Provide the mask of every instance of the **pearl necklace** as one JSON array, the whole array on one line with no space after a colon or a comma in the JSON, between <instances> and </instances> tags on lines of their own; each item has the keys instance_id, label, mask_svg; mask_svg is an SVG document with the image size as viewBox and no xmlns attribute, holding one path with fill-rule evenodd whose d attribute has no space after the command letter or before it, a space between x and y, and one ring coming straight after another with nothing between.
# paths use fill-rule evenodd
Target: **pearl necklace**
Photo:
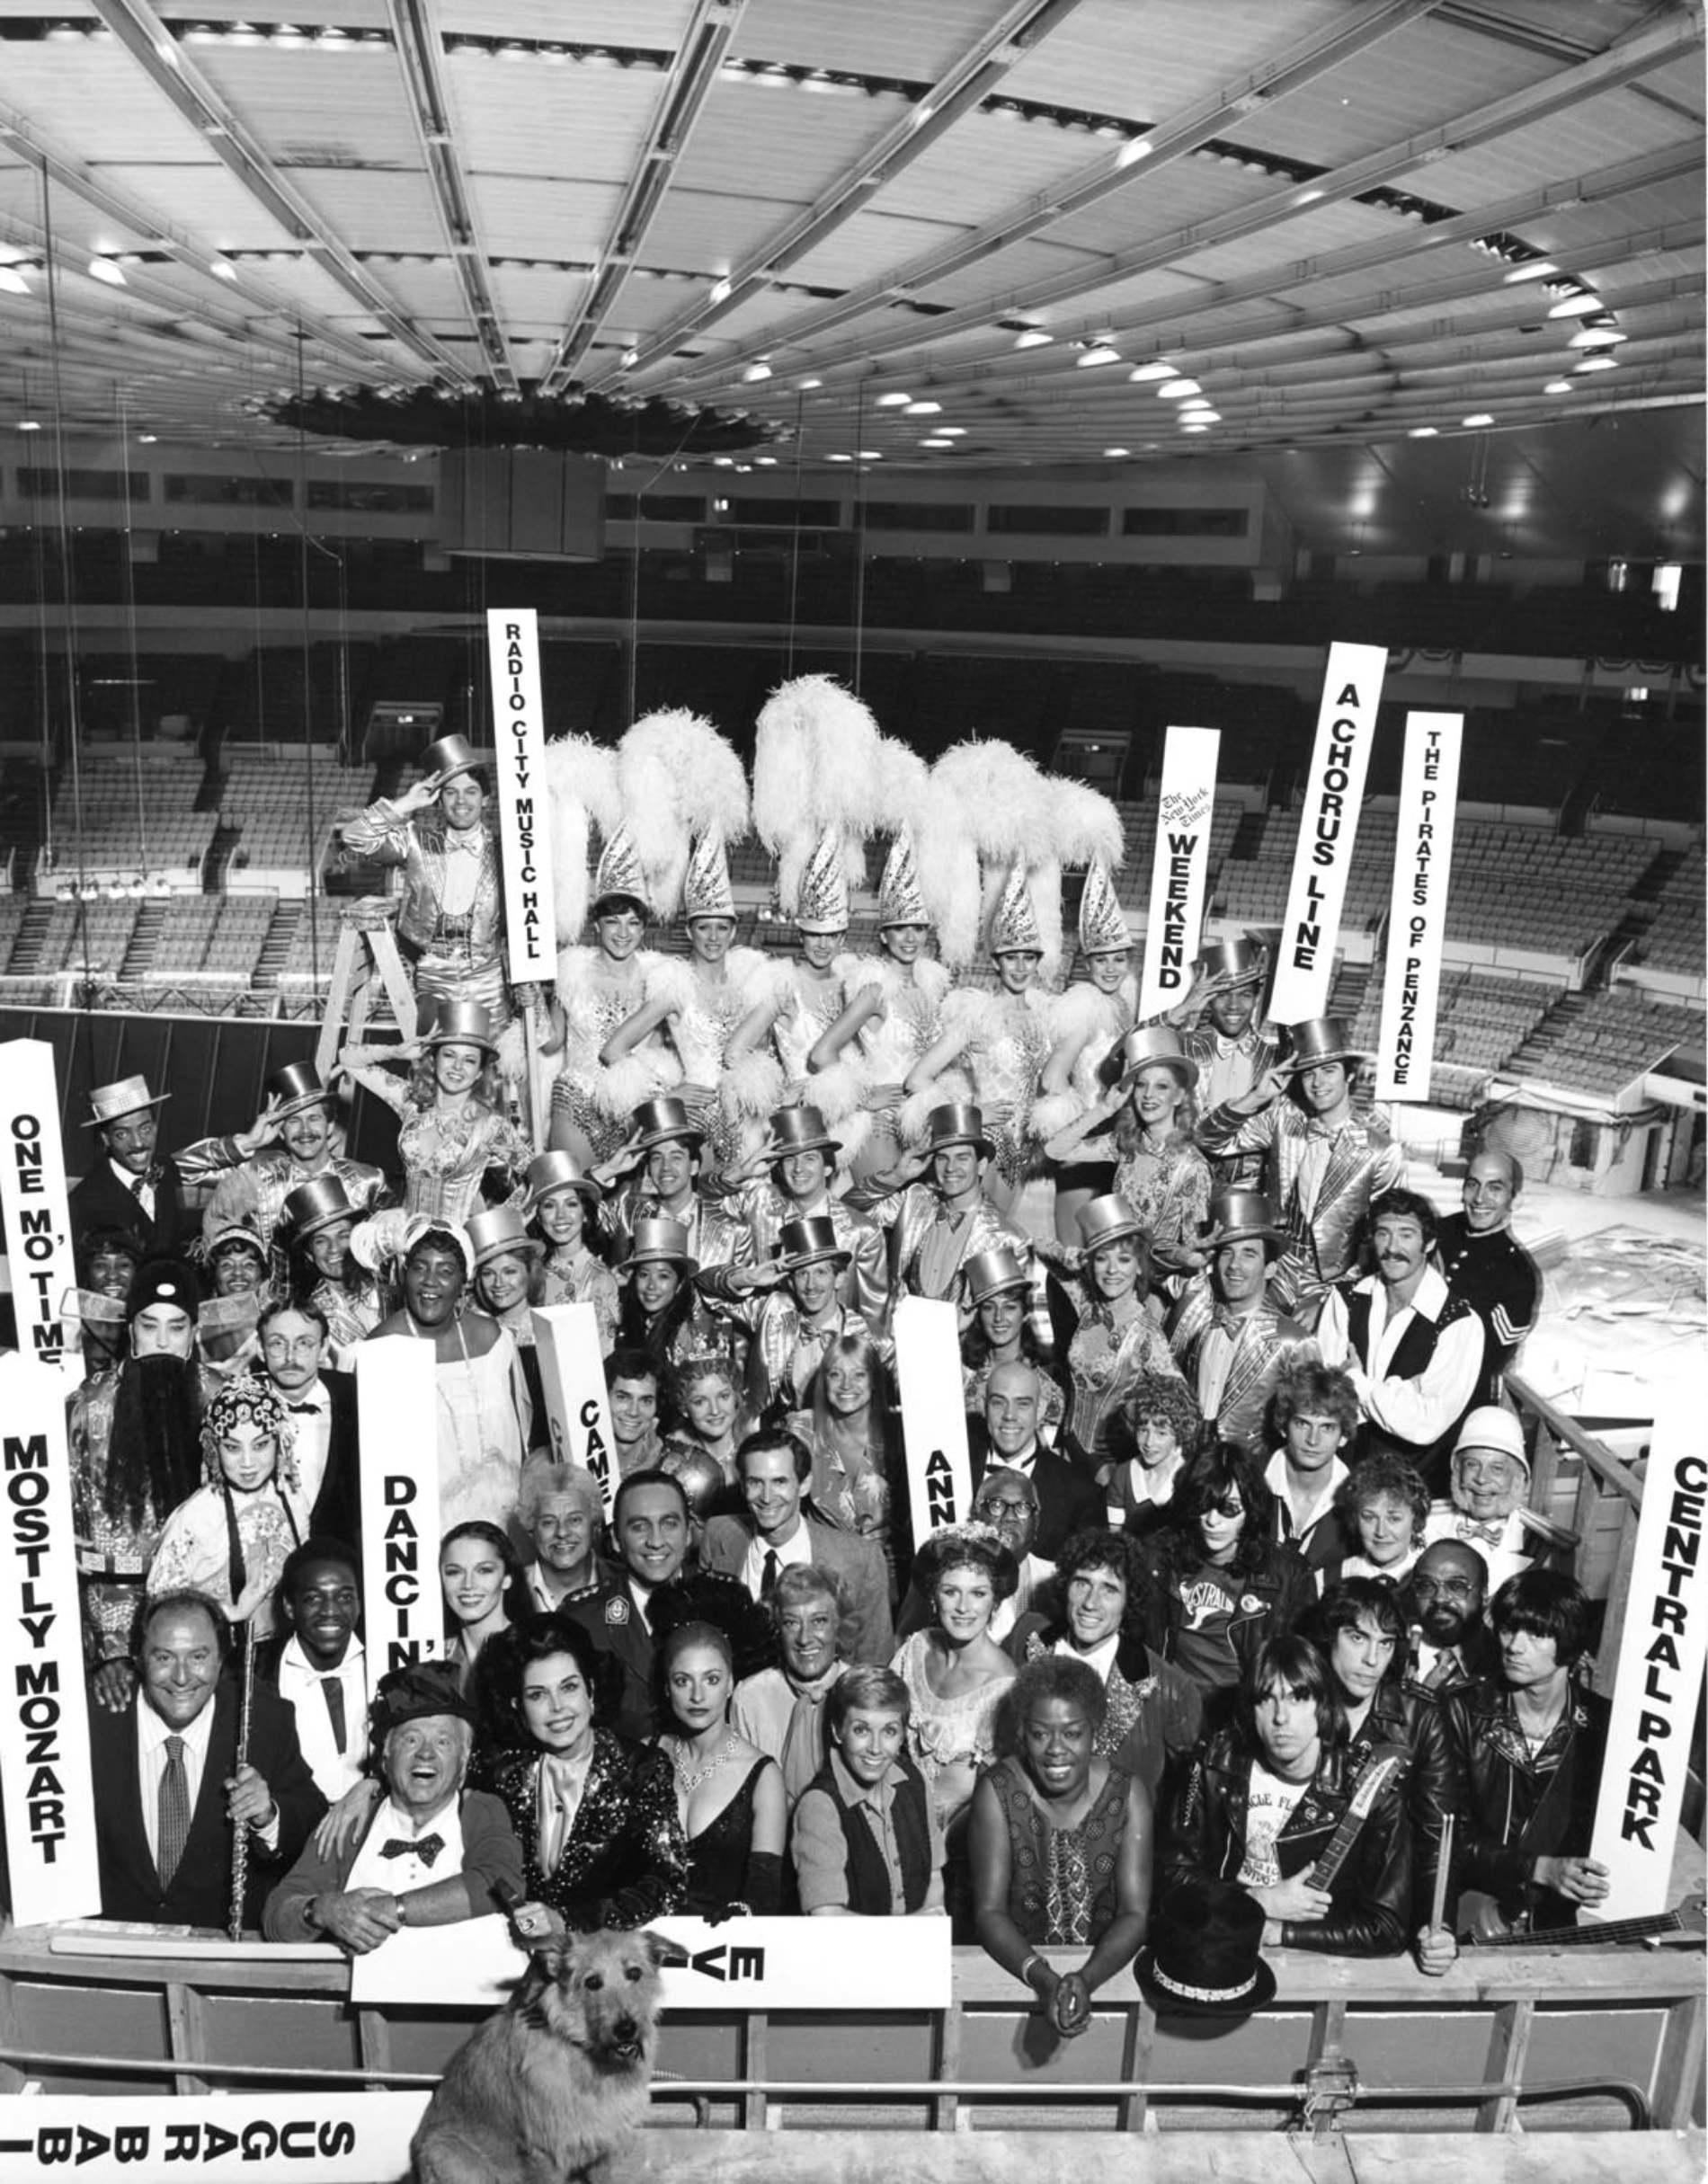
<instances>
[{"instance_id":1,"label":"pearl necklace","mask_svg":"<svg viewBox=\"0 0 1708 2184\"><path fill-rule=\"evenodd\" d=\"M737 1757L737 1739L732 1730L727 1734L724 1744L698 1769L683 1766L684 1745L675 1738L669 1739L670 1755L678 1783L684 1793L690 1793L716 1771Z\"/></svg>"}]
</instances>

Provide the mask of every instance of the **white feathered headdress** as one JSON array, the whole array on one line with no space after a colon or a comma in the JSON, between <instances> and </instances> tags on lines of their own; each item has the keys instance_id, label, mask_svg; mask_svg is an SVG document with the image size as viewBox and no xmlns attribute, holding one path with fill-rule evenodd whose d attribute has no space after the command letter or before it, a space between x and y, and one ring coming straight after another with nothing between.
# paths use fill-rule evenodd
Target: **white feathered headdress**
<instances>
[{"instance_id":1,"label":"white feathered headdress","mask_svg":"<svg viewBox=\"0 0 1708 2184\"><path fill-rule=\"evenodd\" d=\"M567 735L547 743L545 758L545 777L548 802L557 944L565 947L579 940L590 904L589 861L592 825L597 825L602 839L609 841L621 824L616 750L578 735Z\"/></svg>"},{"instance_id":2,"label":"white feathered headdress","mask_svg":"<svg viewBox=\"0 0 1708 2184\"><path fill-rule=\"evenodd\" d=\"M752 815L756 832L778 861L777 892L779 910L788 918L798 913L802 881L810 863L823 867L838 853L849 883L865 885L865 842L882 822L887 796L880 755L885 748L875 718L861 701L830 677L817 674L799 677L778 687L758 715L752 778Z\"/></svg>"},{"instance_id":3,"label":"white feathered headdress","mask_svg":"<svg viewBox=\"0 0 1708 2184\"><path fill-rule=\"evenodd\" d=\"M683 708L646 715L627 732L618 750L617 776L624 819L633 837L655 918L675 915L694 842L701 836L715 832L725 842L741 839L750 829L746 779L736 751L708 721Z\"/></svg>"}]
</instances>

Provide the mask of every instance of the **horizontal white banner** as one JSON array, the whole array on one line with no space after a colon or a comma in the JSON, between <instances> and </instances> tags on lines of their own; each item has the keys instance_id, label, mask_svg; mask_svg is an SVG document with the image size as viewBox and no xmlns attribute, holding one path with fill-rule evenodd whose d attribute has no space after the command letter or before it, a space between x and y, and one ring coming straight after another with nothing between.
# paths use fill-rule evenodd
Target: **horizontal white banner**
<instances>
[{"instance_id":1,"label":"horizontal white banner","mask_svg":"<svg viewBox=\"0 0 1708 2184\"><path fill-rule=\"evenodd\" d=\"M0 2099L0 2184L39 2184L43 2171L61 2169L87 2184L141 2184L182 2174L211 2184L294 2177L308 2184L366 2184L406 2174L411 2142L431 2094L425 2091L180 2096L165 2092L93 2098L13 2096Z\"/></svg>"}]
</instances>

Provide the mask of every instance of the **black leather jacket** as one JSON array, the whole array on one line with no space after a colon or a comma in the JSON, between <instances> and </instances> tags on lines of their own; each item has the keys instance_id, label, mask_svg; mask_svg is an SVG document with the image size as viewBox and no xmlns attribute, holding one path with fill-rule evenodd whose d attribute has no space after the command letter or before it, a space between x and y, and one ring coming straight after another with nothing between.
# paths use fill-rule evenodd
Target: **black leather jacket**
<instances>
[{"instance_id":1,"label":"black leather jacket","mask_svg":"<svg viewBox=\"0 0 1708 2184\"><path fill-rule=\"evenodd\" d=\"M1353 1780L1377 1746L1389 1743L1404 1746L1410 1758L1401 1788L1412 1845L1413 1897L1409 1931L1427 1923L1432 1908L1445 1817L1455 1815L1455 1839L1446 1898L1447 1922L1451 1923L1463 1863L1466 1795L1463 1767L1438 1703L1430 1692L1389 1681L1378 1688L1365 1720L1348 1750Z\"/></svg>"},{"instance_id":2,"label":"black leather jacket","mask_svg":"<svg viewBox=\"0 0 1708 2184\"><path fill-rule=\"evenodd\" d=\"M1510 1693L1498 1677L1448 1693L1443 1714L1466 1781L1468 1815L1462 1879L1465 1887L1490 1893L1509 1922L1527 1911L1538 1929L1576 1924L1576 1905L1554 1891L1536 1887L1532 1875L1537 1857L1588 1854L1610 1716L1609 1702L1591 1691L1571 1689L1564 1716L1535 1754L1529 1753L1517 1725Z\"/></svg>"}]
</instances>

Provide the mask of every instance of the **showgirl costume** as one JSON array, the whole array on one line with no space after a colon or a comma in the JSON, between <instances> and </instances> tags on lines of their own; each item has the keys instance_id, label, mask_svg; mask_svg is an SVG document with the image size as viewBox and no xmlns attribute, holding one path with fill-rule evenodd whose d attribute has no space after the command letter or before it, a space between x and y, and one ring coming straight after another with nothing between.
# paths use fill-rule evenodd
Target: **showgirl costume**
<instances>
[{"instance_id":1,"label":"showgirl costume","mask_svg":"<svg viewBox=\"0 0 1708 2184\"><path fill-rule=\"evenodd\" d=\"M670 967L664 955L643 948L624 963L613 963L598 946L577 945L559 951L556 988L565 1013L565 1041L559 1070L551 1091L552 1108L567 1115L600 1160L610 1157L625 1141L629 1113L643 1101L672 1089L681 1079L681 1066L662 1032L650 1034L619 1061L608 1065L599 1060L602 1049L618 1027L659 994L658 979Z\"/></svg>"},{"instance_id":2,"label":"showgirl costume","mask_svg":"<svg viewBox=\"0 0 1708 2184\"><path fill-rule=\"evenodd\" d=\"M519 1171L531 1156L532 1147L509 1120L474 1097L457 1111L440 1112L434 1104L422 1104L411 1090L374 1071L362 1081L400 1115L397 1145L405 1174L404 1212L458 1228L481 1202L481 1183L489 1167Z\"/></svg>"}]
</instances>

